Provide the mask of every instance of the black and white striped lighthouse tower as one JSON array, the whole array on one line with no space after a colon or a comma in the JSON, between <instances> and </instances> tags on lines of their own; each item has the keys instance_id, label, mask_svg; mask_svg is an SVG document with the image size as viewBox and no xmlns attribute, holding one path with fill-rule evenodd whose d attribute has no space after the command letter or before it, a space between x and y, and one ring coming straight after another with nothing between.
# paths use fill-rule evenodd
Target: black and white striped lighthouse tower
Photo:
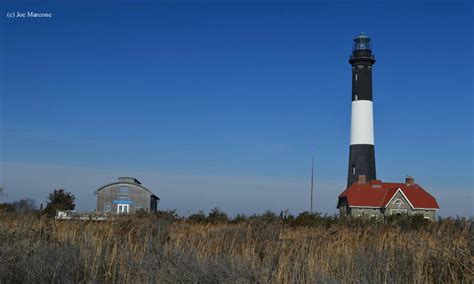
<instances>
[{"instance_id":1,"label":"black and white striped lighthouse tower","mask_svg":"<svg viewBox=\"0 0 474 284\"><path fill-rule=\"evenodd\" d=\"M367 180L376 180L376 174L374 144L373 109L372 86L372 67L375 61L371 48L370 38L362 33L354 39L353 51L348 62L352 65L352 103L351 124L350 145L349 164L347 185L348 187L355 181L359 175L365 175Z\"/></svg>"}]
</instances>

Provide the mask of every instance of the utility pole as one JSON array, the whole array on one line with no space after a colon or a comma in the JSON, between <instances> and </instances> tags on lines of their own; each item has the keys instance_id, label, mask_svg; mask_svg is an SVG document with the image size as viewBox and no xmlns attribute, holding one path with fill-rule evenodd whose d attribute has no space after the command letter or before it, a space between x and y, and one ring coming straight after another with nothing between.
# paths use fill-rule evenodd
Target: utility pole
<instances>
[{"instance_id":1,"label":"utility pole","mask_svg":"<svg viewBox=\"0 0 474 284\"><path fill-rule=\"evenodd\" d=\"M312 155L312 160L311 177L311 191L310 208L310 212L313 213L313 189L314 173L314 155Z\"/></svg>"}]
</instances>

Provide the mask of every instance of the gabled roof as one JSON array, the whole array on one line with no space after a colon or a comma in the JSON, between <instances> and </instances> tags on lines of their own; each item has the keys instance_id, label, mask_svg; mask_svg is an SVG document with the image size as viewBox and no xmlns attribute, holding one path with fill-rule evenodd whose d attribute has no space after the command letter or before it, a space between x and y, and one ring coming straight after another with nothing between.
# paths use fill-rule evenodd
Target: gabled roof
<instances>
[{"instance_id":1,"label":"gabled roof","mask_svg":"<svg viewBox=\"0 0 474 284\"><path fill-rule=\"evenodd\" d=\"M412 207L416 209L439 209L436 199L427 192L420 186L418 184L408 185L404 183L386 183L378 180L363 183L355 182L340 194L338 198L346 198L350 207L370 207L385 208L391 200L395 194L399 191L405 196Z\"/></svg>"}]
</instances>

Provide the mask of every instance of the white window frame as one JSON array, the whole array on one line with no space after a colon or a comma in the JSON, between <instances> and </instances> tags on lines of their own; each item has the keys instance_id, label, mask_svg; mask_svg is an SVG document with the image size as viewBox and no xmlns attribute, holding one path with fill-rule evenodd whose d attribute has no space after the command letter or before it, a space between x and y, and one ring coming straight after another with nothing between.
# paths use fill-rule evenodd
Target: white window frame
<instances>
[{"instance_id":1,"label":"white window frame","mask_svg":"<svg viewBox=\"0 0 474 284\"><path fill-rule=\"evenodd\" d=\"M130 213L130 205L128 204L119 203L118 205L117 203L117 214L126 214Z\"/></svg>"}]
</instances>

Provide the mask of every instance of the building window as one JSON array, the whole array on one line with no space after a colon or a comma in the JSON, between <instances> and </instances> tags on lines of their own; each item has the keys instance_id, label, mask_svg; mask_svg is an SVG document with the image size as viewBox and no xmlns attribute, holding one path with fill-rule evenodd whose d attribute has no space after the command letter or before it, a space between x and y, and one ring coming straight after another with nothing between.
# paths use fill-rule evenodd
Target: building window
<instances>
[{"instance_id":1,"label":"building window","mask_svg":"<svg viewBox=\"0 0 474 284\"><path fill-rule=\"evenodd\" d=\"M358 99L358 95L356 93L355 95L355 101L359 100Z\"/></svg>"},{"instance_id":2,"label":"building window","mask_svg":"<svg viewBox=\"0 0 474 284\"><path fill-rule=\"evenodd\" d=\"M127 193L119 193L117 196L118 199L123 199L121 200L128 199L129 199L129 194Z\"/></svg>"},{"instance_id":3,"label":"building window","mask_svg":"<svg viewBox=\"0 0 474 284\"><path fill-rule=\"evenodd\" d=\"M110 212L111 210L111 203L106 202L104 205L104 211L106 212Z\"/></svg>"},{"instance_id":4,"label":"building window","mask_svg":"<svg viewBox=\"0 0 474 284\"><path fill-rule=\"evenodd\" d=\"M352 175L355 175L355 166L353 163L352 168Z\"/></svg>"},{"instance_id":5,"label":"building window","mask_svg":"<svg viewBox=\"0 0 474 284\"><path fill-rule=\"evenodd\" d=\"M359 74L355 73L355 81L359 80L358 79L358 75Z\"/></svg>"},{"instance_id":6,"label":"building window","mask_svg":"<svg viewBox=\"0 0 474 284\"><path fill-rule=\"evenodd\" d=\"M119 192L126 193L130 192L129 191L129 188L125 186L121 186L120 188L119 186Z\"/></svg>"}]
</instances>

